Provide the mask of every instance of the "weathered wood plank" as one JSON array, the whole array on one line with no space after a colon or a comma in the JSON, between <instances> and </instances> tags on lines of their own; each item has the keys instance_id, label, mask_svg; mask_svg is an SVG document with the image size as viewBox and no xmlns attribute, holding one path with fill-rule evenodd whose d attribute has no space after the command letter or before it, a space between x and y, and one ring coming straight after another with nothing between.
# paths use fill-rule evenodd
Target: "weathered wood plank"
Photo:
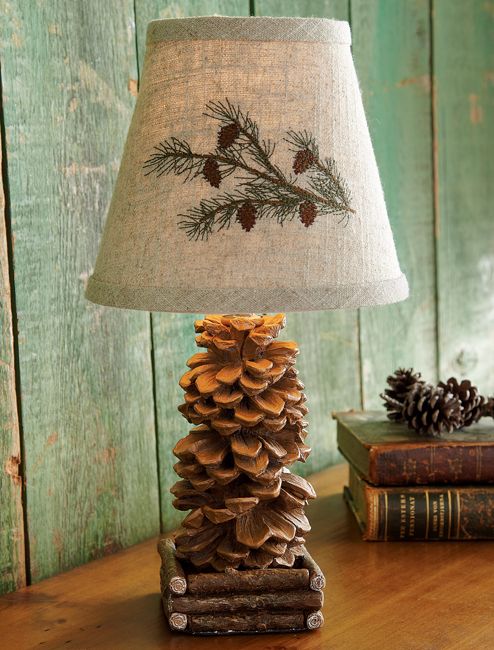
<instances>
[{"instance_id":1,"label":"weathered wood plank","mask_svg":"<svg viewBox=\"0 0 494 650\"><path fill-rule=\"evenodd\" d=\"M161 502L161 524L163 530L170 530L178 525L183 518L183 513L176 511L172 506L172 497L169 491L177 479L172 467L177 460L172 454L172 450L178 440L186 434L190 426L176 409L183 401L183 392L178 385L178 380L187 369L185 362L196 350L193 322L202 315L178 314L152 314L152 321L156 408L158 436L158 455ZM150 20L214 14L225 15L249 15L249 0L190 0L186 3L157 0L136 0L136 21L139 69L143 65L147 24Z\"/></svg>"},{"instance_id":2,"label":"weathered wood plank","mask_svg":"<svg viewBox=\"0 0 494 650\"><path fill-rule=\"evenodd\" d=\"M229 15L234 16L249 15L249 0L188 0L184 2L177 2L173 0L136 0L135 4L136 14L135 18L137 34L139 68L141 69L144 59L147 24L152 20L210 15Z\"/></svg>"},{"instance_id":3,"label":"weathered wood plank","mask_svg":"<svg viewBox=\"0 0 494 650\"><path fill-rule=\"evenodd\" d=\"M309 443L314 450L306 465L297 465L293 470L303 475L318 470L334 462L338 457L336 449L336 427L330 416L331 411L337 409L358 408L360 403L360 372L357 310L334 312L316 312L300 314L287 314L288 325L282 336L299 341L301 351L297 364L308 398ZM348 0L289 0L255 0L255 15L290 16L316 16L348 20Z\"/></svg>"},{"instance_id":4,"label":"weathered wood plank","mask_svg":"<svg viewBox=\"0 0 494 650\"><path fill-rule=\"evenodd\" d=\"M24 0L1 0L0 11L3 42L2 65L5 122L8 139L8 155L17 307L25 457L28 528L32 577L35 581L155 534L159 527L158 495L153 406L149 316L90 305L83 297L84 285L94 263L97 247L134 102L130 80L136 76L133 0L35 3Z\"/></svg>"},{"instance_id":5,"label":"weathered wood plank","mask_svg":"<svg viewBox=\"0 0 494 650\"><path fill-rule=\"evenodd\" d=\"M435 264L433 232L433 210L430 57L429 0L402 2L351 0L353 51L376 155L384 188L390 220L395 237L400 262L410 284L410 297L405 303L360 310L363 395L365 408L381 407L379 395L385 384L386 376L399 366L415 366L432 382L436 377Z\"/></svg>"},{"instance_id":6,"label":"weathered wood plank","mask_svg":"<svg viewBox=\"0 0 494 650\"><path fill-rule=\"evenodd\" d=\"M0 594L12 591L26 585L23 511L22 496L22 479L19 473L21 458L20 433L16 392L13 324L11 304L11 293L9 263L8 237L6 223L7 214L2 177L0 177ZM0 167L2 163L2 149L0 141Z\"/></svg>"},{"instance_id":7,"label":"weathered wood plank","mask_svg":"<svg viewBox=\"0 0 494 650\"><path fill-rule=\"evenodd\" d=\"M348 5L348 0L254 0L255 15L262 16L324 17L340 20L349 20Z\"/></svg>"},{"instance_id":8,"label":"weathered wood plank","mask_svg":"<svg viewBox=\"0 0 494 650\"><path fill-rule=\"evenodd\" d=\"M439 351L441 375L446 378L452 375L467 376L485 392L494 393L494 375L492 371L492 358L494 347L494 201L493 193L494 161L493 153L494 129L494 3L482 0L434 0L433 7L435 98L435 130L437 185L436 224L439 303Z\"/></svg>"}]
</instances>

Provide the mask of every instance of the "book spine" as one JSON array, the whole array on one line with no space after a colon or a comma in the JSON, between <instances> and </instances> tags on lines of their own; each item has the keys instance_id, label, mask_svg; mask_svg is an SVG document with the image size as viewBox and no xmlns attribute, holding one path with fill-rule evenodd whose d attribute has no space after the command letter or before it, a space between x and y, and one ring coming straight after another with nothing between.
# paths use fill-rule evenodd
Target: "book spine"
<instances>
[{"instance_id":1,"label":"book spine","mask_svg":"<svg viewBox=\"0 0 494 650\"><path fill-rule=\"evenodd\" d=\"M455 540L494 539L494 490L474 488L453 489L415 489L406 490L395 488L382 489L367 485L364 489L366 504L366 528L364 532L365 539L379 541L420 540Z\"/></svg>"},{"instance_id":2,"label":"book spine","mask_svg":"<svg viewBox=\"0 0 494 650\"><path fill-rule=\"evenodd\" d=\"M374 448L369 449L369 473L368 480L376 485L470 484L468 483L485 484L494 483L494 445L474 445L462 446L457 443L449 446L437 445L423 445L415 447L404 445L382 449Z\"/></svg>"}]
</instances>

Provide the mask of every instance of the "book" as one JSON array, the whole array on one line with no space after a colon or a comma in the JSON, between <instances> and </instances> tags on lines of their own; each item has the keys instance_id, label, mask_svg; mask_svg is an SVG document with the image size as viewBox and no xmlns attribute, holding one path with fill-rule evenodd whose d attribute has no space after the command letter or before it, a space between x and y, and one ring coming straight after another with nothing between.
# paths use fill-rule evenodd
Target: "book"
<instances>
[{"instance_id":1,"label":"book","mask_svg":"<svg viewBox=\"0 0 494 650\"><path fill-rule=\"evenodd\" d=\"M350 411L332 414L337 421L337 434L338 446L342 454L367 482L376 485L394 485L398 486L440 484L494 484L494 421L487 418L467 428L445 435L439 439L420 436L402 423L395 423L387 419L384 411Z\"/></svg>"},{"instance_id":2,"label":"book","mask_svg":"<svg viewBox=\"0 0 494 650\"><path fill-rule=\"evenodd\" d=\"M372 541L480 540L494 539L494 486L426 486L422 487L384 486L374 486L365 481L354 468L350 466L349 486L344 488L344 497L361 528L364 540Z\"/></svg>"}]
</instances>

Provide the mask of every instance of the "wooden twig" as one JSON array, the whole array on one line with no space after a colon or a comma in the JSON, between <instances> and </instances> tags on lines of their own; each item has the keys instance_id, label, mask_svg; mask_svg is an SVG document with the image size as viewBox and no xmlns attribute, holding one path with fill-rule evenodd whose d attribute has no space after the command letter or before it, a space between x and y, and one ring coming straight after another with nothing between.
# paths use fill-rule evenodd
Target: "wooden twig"
<instances>
[{"instance_id":1,"label":"wooden twig","mask_svg":"<svg viewBox=\"0 0 494 650\"><path fill-rule=\"evenodd\" d=\"M287 613L273 613L265 612L253 614L252 612L247 613L239 612L235 614L223 615L214 614L196 615L189 616L189 628L192 633L201 634L243 632L295 631L305 629L305 622L303 613L299 612Z\"/></svg>"},{"instance_id":2,"label":"wooden twig","mask_svg":"<svg viewBox=\"0 0 494 650\"><path fill-rule=\"evenodd\" d=\"M180 631L184 631L187 627L188 621L187 615L180 613L174 612L170 614L168 619L169 625L172 630Z\"/></svg>"},{"instance_id":3,"label":"wooden twig","mask_svg":"<svg viewBox=\"0 0 494 650\"><path fill-rule=\"evenodd\" d=\"M291 610L317 610L323 605L323 595L321 591L306 590L286 591L282 590L255 594L250 593L226 594L222 596L217 595L185 596L176 597L170 596L169 605L171 611L189 614L197 614L221 612Z\"/></svg>"},{"instance_id":4,"label":"wooden twig","mask_svg":"<svg viewBox=\"0 0 494 650\"><path fill-rule=\"evenodd\" d=\"M316 611L308 614L305 622L308 630L312 630L320 628L324 624L324 619L323 615L321 611Z\"/></svg>"},{"instance_id":5,"label":"wooden twig","mask_svg":"<svg viewBox=\"0 0 494 650\"><path fill-rule=\"evenodd\" d=\"M240 571L231 571L223 573L208 573L192 574L187 577L188 583L188 594L212 594L236 591L263 592L267 590L282 590L309 589L309 572L307 568L296 569L271 568Z\"/></svg>"},{"instance_id":6,"label":"wooden twig","mask_svg":"<svg viewBox=\"0 0 494 650\"><path fill-rule=\"evenodd\" d=\"M310 589L317 591L322 591L325 586L325 578L323 572L305 548L305 552L303 558L302 566L308 570L309 574L309 583Z\"/></svg>"},{"instance_id":7,"label":"wooden twig","mask_svg":"<svg viewBox=\"0 0 494 650\"><path fill-rule=\"evenodd\" d=\"M186 593L187 589L187 582L186 577L181 565L175 556L175 545L171 539L161 539L158 543L158 550L162 560L161 579L161 589L163 593L167 588L173 595L182 595Z\"/></svg>"}]
</instances>

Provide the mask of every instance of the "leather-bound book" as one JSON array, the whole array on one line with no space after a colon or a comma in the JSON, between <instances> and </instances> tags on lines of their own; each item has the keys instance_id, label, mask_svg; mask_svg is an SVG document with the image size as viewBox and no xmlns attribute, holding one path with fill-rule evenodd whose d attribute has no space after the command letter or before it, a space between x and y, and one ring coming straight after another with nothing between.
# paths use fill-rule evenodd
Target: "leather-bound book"
<instances>
[{"instance_id":1,"label":"leather-bound book","mask_svg":"<svg viewBox=\"0 0 494 650\"><path fill-rule=\"evenodd\" d=\"M415 540L419 541L450 540L485 540L494 539L494 486L461 486L387 487L370 485L350 466L349 486L344 488L344 497L355 516L361 528L364 540L373 541L396 541Z\"/></svg>"},{"instance_id":2,"label":"leather-bound book","mask_svg":"<svg viewBox=\"0 0 494 650\"><path fill-rule=\"evenodd\" d=\"M440 438L428 438L417 434L402 423L394 423L387 419L384 411L350 411L332 414L337 421L337 439L341 453L366 481L374 485L401 486L423 485L494 484L494 421L488 417L470 427L447 434Z\"/></svg>"}]
</instances>

